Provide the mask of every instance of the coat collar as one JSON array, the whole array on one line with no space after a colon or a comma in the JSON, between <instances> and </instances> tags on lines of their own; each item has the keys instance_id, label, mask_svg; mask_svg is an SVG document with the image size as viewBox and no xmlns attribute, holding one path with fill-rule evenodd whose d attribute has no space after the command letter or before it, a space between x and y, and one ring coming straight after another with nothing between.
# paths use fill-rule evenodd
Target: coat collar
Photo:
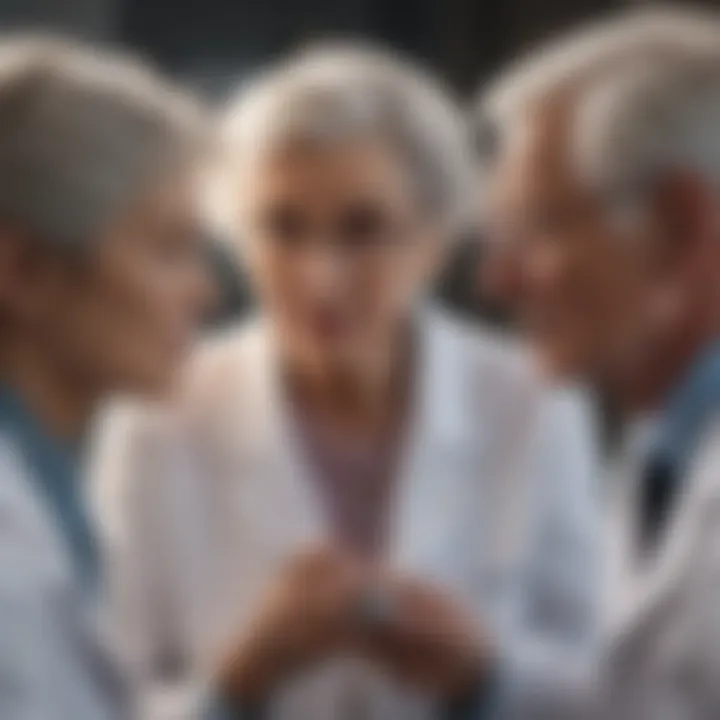
<instances>
[{"instance_id":1,"label":"coat collar","mask_svg":"<svg viewBox=\"0 0 720 720\"><path fill-rule=\"evenodd\" d=\"M399 458L390 547L390 553L405 559L417 549L418 518L434 517L437 523L443 522L444 506L450 507L457 497L452 486L466 474L455 470L455 463L468 462L468 452L475 452L479 443L474 440L484 432L469 415L472 406L468 383L466 336L436 309L426 309L417 316L417 353L412 403ZM223 420L223 433L230 459L230 472L224 474L234 485L237 478L262 478L262 482L253 482L250 501L258 516L273 513L279 518L283 508L292 510L278 524L271 543L281 553L284 546L322 538L326 528L322 515L322 499L318 495L317 484L311 481L304 451L295 432L280 380L277 352L272 326L259 317L243 333L235 362L235 382L228 384L227 398L235 409Z\"/></svg>"},{"instance_id":2,"label":"coat collar","mask_svg":"<svg viewBox=\"0 0 720 720\"><path fill-rule=\"evenodd\" d=\"M625 467L621 474L616 509L612 521L610 545L613 549L611 557L612 567L618 573L611 599L612 623L618 630L626 629L652 614L652 610L671 589L680 583L692 551L695 526L708 492L715 493L713 462L709 461L715 440L717 428L716 418L720 409L720 344L714 342L700 354L669 400L663 411L651 421L647 432L642 432L625 446ZM639 478L649 453L658 453L677 468L678 479L683 485L674 511L654 557L642 567L637 567L637 551L635 537L637 533Z\"/></svg>"},{"instance_id":3,"label":"coat collar","mask_svg":"<svg viewBox=\"0 0 720 720\"><path fill-rule=\"evenodd\" d=\"M465 355L462 348L466 340L461 332L435 307L423 307L416 317L417 353L411 412L412 433L420 433L425 440L437 445L454 444L472 430L467 423L470 401L464 365ZM252 393L257 430L264 426L277 432L278 424L286 424L287 407L280 380L277 345L272 325L260 317L253 322L247 337L246 357L247 371L254 379L251 387L244 387L242 391ZM265 440L273 446L277 441L277 436L270 432L263 434ZM245 398L239 400L245 404Z\"/></svg>"},{"instance_id":4,"label":"coat collar","mask_svg":"<svg viewBox=\"0 0 720 720\"><path fill-rule=\"evenodd\" d=\"M13 439L31 471L28 476L34 486L32 490L43 498L48 511L66 542L79 576L89 585L93 585L98 573L98 562L96 542L84 501L79 449L52 436L28 406L21 394L12 387L5 385L0 387L0 424Z\"/></svg>"},{"instance_id":5,"label":"coat collar","mask_svg":"<svg viewBox=\"0 0 720 720\"><path fill-rule=\"evenodd\" d=\"M444 445L454 444L472 430L468 423L470 407L469 379L464 364L466 357L462 346L468 340L436 310L428 308L418 321L420 337L420 355L417 379L418 416L427 438Z\"/></svg>"}]
</instances>

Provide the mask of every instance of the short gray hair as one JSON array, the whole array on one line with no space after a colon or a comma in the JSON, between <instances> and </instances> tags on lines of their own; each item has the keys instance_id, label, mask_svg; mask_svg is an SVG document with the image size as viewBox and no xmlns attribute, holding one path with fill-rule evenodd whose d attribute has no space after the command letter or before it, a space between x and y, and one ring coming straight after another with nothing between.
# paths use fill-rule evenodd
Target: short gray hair
<instances>
[{"instance_id":1,"label":"short gray hair","mask_svg":"<svg viewBox=\"0 0 720 720\"><path fill-rule=\"evenodd\" d=\"M571 154L579 170L597 189L617 200L640 199L659 172L678 167L695 170L720 188L720 16L711 12L659 7L624 13L554 43L528 56L504 74L481 97L476 109L476 128L481 147L484 139L501 146L517 125L529 120L542 102L568 92L571 109Z\"/></svg>"},{"instance_id":2,"label":"short gray hair","mask_svg":"<svg viewBox=\"0 0 720 720\"><path fill-rule=\"evenodd\" d=\"M33 234L38 240L67 248L80 249L90 243L164 173L168 173L193 144L197 150L201 138L199 106L164 81L144 65L121 54L95 50L55 37L20 36L0 41L0 223Z\"/></svg>"},{"instance_id":3,"label":"short gray hair","mask_svg":"<svg viewBox=\"0 0 720 720\"><path fill-rule=\"evenodd\" d=\"M470 169L466 125L448 90L438 81L408 62L388 52L363 46L320 46L307 50L271 68L238 94L227 111L224 128L230 161L225 169L258 150L299 139L325 142L363 136L376 136L387 139L409 163L411 181L417 182L423 203L443 223L453 228L462 223L467 205Z\"/></svg>"}]
</instances>

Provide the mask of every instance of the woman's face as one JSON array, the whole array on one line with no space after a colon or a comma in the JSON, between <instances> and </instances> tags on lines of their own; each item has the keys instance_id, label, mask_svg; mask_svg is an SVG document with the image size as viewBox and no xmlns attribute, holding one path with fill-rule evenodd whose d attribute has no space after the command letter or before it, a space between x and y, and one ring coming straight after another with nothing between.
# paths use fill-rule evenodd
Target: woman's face
<instances>
[{"instance_id":1,"label":"woman's face","mask_svg":"<svg viewBox=\"0 0 720 720\"><path fill-rule=\"evenodd\" d=\"M36 261L28 260L19 275L24 278L24 289L18 288L16 309L24 314L26 331L34 334L57 364L63 365L96 392L154 392L164 390L190 347L210 290L192 183L188 178L178 178L149 194L106 233L86 257L53 259L38 251Z\"/></svg>"},{"instance_id":2,"label":"woman's face","mask_svg":"<svg viewBox=\"0 0 720 720\"><path fill-rule=\"evenodd\" d=\"M439 238L418 204L413 180L401 158L383 142L368 140L322 146L298 146L266 155L249 166L240 185L238 204L250 268L262 302L275 321L285 348L294 359L321 370L347 368L387 349L431 277L439 259Z\"/></svg>"}]
</instances>

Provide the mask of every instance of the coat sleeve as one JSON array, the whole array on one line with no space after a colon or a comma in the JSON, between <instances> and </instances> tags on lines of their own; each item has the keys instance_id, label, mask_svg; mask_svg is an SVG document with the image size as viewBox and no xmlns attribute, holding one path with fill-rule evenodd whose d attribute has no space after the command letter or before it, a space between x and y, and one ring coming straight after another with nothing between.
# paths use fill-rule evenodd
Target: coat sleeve
<instances>
[{"instance_id":1,"label":"coat sleeve","mask_svg":"<svg viewBox=\"0 0 720 720\"><path fill-rule=\"evenodd\" d=\"M164 549L174 538L167 505L175 494L172 485L179 479L175 471L183 459L185 454L176 452L182 439L156 418L150 418L130 412L117 411L105 418L97 440L92 469L96 486L96 508L103 533L109 582L110 616L113 635L128 670L136 716L142 720L255 720L261 716L260 709L247 707L241 698L225 698L212 686L212 680L195 669L184 645L177 618L172 559L178 554Z\"/></svg>"},{"instance_id":2,"label":"coat sleeve","mask_svg":"<svg viewBox=\"0 0 720 720\"><path fill-rule=\"evenodd\" d=\"M201 709L207 701L207 684L193 672L183 653L182 641L177 622L177 600L173 592L173 556L165 551L173 537L166 497L170 480L167 458L169 434L158 419L133 408L113 408L102 420L94 445L91 473L95 496L95 508L101 533L106 564L108 612L111 635L127 670L136 714L140 720L194 719L202 716Z\"/></svg>"},{"instance_id":3,"label":"coat sleeve","mask_svg":"<svg viewBox=\"0 0 720 720\"><path fill-rule=\"evenodd\" d=\"M61 700L62 681L59 675L68 674L69 669L66 659L62 658L61 645L57 630L43 607L43 600L37 591L28 592L16 583L16 577L10 578L3 567L0 594L0 717L18 720L51 719L62 705ZM61 669L57 675L53 670L53 665Z\"/></svg>"},{"instance_id":4,"label":"coat sleeve","mask_svg":"<svg viewBox=\"0 0 720 720\"><path fill-rule=\"evenodd\" d=\"M563 393L542 400L527 465L530 475L530 503L522 559L508 581L503 593L500 627L500 652L492 683L478 694L474 705L463 709L453 720L564 720L586 718L592 705L597 644L600 559L598 501L595 490L597 459L588 404L573 393Z\"/></svg>"}]
</instances>

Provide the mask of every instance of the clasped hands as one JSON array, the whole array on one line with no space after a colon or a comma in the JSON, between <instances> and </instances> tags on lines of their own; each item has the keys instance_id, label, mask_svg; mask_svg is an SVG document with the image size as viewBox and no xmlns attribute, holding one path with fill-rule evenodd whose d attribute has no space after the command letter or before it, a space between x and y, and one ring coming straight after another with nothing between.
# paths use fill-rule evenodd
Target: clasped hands
<instances>
[{"instance_id":1,"label":"clasped hands","mask_svg":"<svg viewBox=\"0 0 720 720\"><path fill-rule=\"evenodd\" d=\"M367 658L401 681L451 699L470 691L481 680L490 660L490 645L474 618L444 592L431 584L359 561L333 549L317 548L299 553L285 564L267 592L260 598L250 622L239 638L233 639L221 662L221 683L226 692L252 702L261 701L281 682L303 668L334 655L353 654Z\"/></svg>"}]
</instances>

